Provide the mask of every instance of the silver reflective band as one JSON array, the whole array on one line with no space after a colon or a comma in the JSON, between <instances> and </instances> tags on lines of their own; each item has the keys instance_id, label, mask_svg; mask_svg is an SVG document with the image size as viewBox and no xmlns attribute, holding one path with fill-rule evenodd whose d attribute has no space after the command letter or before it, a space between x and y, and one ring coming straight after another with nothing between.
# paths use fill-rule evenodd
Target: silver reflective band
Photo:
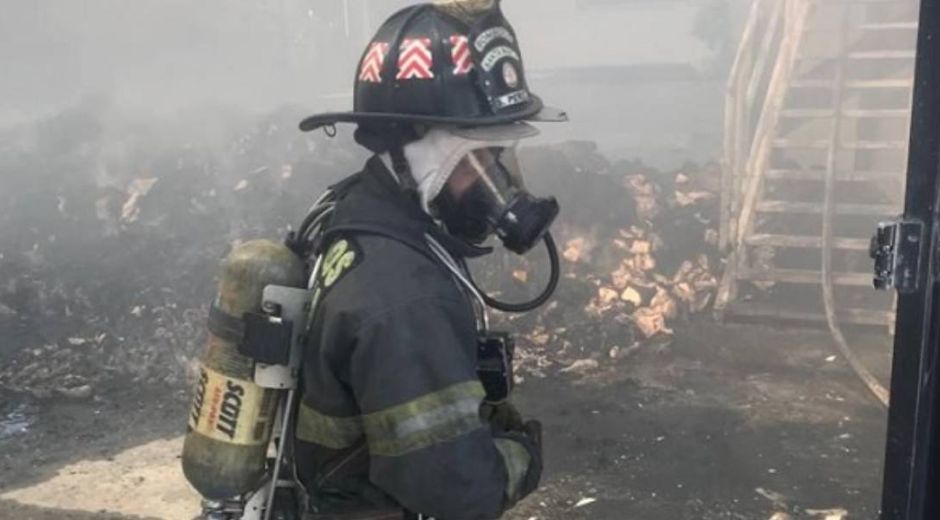
<instances>
[{"instance_id":1,"label":"silver reflective band","mask_svg":"<svg viewBox=\"0 0 940 520\"><path fill-rule=\"evenodd\" d=\"M405 437L412 434L432 429L438 426L457 420L468 415L472 415L477 414L480 404L480 400L476 397L472 397L443 407L417 415L399 423L395 427L395 434L400 437Z\"/></svg>"},{"instance_id":2,"label":"silver reflective band","mask_svg":"<svg viewBox=\"0 0 940 520\"><path fill-rule=\"evenodd\" d=\"M486 72L490 72L495 66L498 61L504 58L511 57L518 61L522 60L515 50L507 46L500 46L487 53L482 62L482 67Z\"/></svg>"},{"instance_id":3,"label":"silver reflective band","mask_svg":"<svg viewBox=\"0 0 940 520\"><path fill-rule=\"evenodd\" d=\"M485 395L482 385L478 380L469 380L421 396L401 404L363 415L362 419L370 453L375 456L396 457L440 443L446 442L484 427L478 411L479 405Z\"/></svg>"}]
</instances>

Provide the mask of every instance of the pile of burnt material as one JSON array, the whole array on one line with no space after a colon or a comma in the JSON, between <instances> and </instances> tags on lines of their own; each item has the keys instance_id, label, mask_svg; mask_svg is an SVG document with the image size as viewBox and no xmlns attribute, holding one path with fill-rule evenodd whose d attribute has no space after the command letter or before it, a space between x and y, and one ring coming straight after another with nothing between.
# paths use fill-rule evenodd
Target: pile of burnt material
<instances>
[{"instance_id":1,"label":"pile of burnt material","mask_svg":"<svg viewBox=\"0 0 940 520\"><path fill-rule=\"evenodd\" d=\"M30 394L40 398L63 396L84 398L128 383L185 386L192 360L203 346L208 303L214 292L218 263L237 241L261 237L282 238L302 218L313 199L328 185L361 166L361 158L353 146L337 146L323 135L306 135L296 131L297 112L287 110L260 118L204 113L203 127L222 127L211 131L199 130L188 134L172 125L147 120L143 125L109 113L107 107L83 105L41 123L7 132L0 153L0 343L0 391Z\"/></svg>"},{"instance_id":2,"label":"pile of burnt material","mask_svg":"<svg viewBox=\"0 0 940 520\"><path fill-rule=\"evenodd\" d=\"M170 128L131 123L92 103L0 137L0 338L0 392L52 397L87 398L130 383L184 388L205 338L205 322L219 262L238 241L259 237L282 238L326 186L359 168L365 156L350 140L296 132L297 111L287 110L256 119L221 114L199 115L200 125L220 128L209 136L174 131ZM717 171L713 168L690 167L665 174L635 163L608 163L588 142L524 149L522 157L532 192L557 194L564 209L554 230L563 256L562 280L556 296L541 310L522 316L497 315L493 321L520 334L519 363L521 375L588 369L653 341L663 341L689 315L705 311L713 300L720 261L717 255ZM480 283L504 299L524 299L538 292L548 273L543 253L538 249L525 257L497 253L473 265Z\"/></svg>"},{"instance_id":3,"label":"pile of burnt material","mask_svg":"<svg viewBox=\"0 0 940 520\"><path fill-rule=\"evenodd\" d=\"M557 194L563 208L554 232L562 254L562 279L556 296L547 306L527 316L498 315L497 324L520 331L518 375L543 376L554 371L589 372L647 345L668 342L677 327L692 316L711 309L723 264L718 249L719 190L720 172L716 166L688 165L678 171L663 172L632 162L611 163L598 154L592 143L574 142L556 146L528 149L522 156L532 191ZM535 295L549 274L544 254L537 250L521 260L502 254L475 269L482 285L492 288L504 299L518 301Z\"/></svg>"}]
</instances>

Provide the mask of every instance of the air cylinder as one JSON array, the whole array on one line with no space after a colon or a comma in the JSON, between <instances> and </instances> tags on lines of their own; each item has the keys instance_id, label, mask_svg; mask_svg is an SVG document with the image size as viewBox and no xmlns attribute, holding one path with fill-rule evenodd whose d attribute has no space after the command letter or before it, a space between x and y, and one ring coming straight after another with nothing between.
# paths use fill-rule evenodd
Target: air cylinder
<instances>
[{"instance_id":1,"label":"air cylinder","mask_svg":"<svg viewBox=\"0 0 940 520\"><path fill-rule=\"evenodd\" d=\"M254 383L254 360L239 353L237 338L210 325L207 346L203 355L195 388L182 455L183 472L190 484L206 499L223 500L241 496L258 488L264 475L268 447L281 390L264 389ZM230 323L240 323L245 313L262 313L262 292L267 285L303 287L305 271L304 262L283 244L267 240L255 240L237 246L223 262L214 312Z\"/></svg>"}]
</instances>

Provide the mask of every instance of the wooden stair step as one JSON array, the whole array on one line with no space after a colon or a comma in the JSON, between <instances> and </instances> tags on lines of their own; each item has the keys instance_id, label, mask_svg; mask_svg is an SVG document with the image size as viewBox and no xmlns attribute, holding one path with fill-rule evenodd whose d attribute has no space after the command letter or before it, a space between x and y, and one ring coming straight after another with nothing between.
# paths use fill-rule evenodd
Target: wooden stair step
<instances>
[{"instance_id":1,"label":"wooden stair step","mask_svg":"<svg viewBox=\"0 0 940 520\"><path fill-rule=\"evenodd\" d=\"M835 4L894 4L898 5L914 7L918 5L917 0L819 0L820 4L828 5Z\"/></svg>"},{"instance_id":2,"label":"wooden stair step","mask_svg":"<svg viewBox=\"0 0 940 520\"><path fill-rule=\"evenodd\" d=\"M846 109L841 112L843 116L855 118L906 118L910 116L910 111L906 109ZM801 119L799 118L811 119L832 118L835 114L835 110L831 109L785 109L781 111L780 116L789 119Z\"/></svg>"},{"instance_id":3,"label":"wooden stair step","mask_svg":"<svg viewBox=\"0 0 940 520\"><path fill-rule=\"evenodd\" d=\"M781 269L767 270L745 269L737 272L738 279L748 281L775 282L797 284L816 284L821 285L822 281L821 271L790 269ZM833 273L832 281L834 285L857 287L873 287L873 275L868 273Z\"/></svg>"},{"instance_id":4,"label":"wooden stair step","mask_svg":"<svg viewBox=\"0 0 940 520\"><path fill-rule=\"evenodd\" d=\"M747 301L736 301L729 304L728 309L728 315L757 318L772 318L778 320L786 320L822 323L826 322L825 312L817 312L780 307L761 302ZM895 316L893 312L864 309L840 309L835 312L838 319L843 323L883 326L893 322Z\"/></svg>"},{"instance_id":5,"label":"wooden stair step","mask_svg":"<svg viewBox=\"0 0 940 520\"><path fill-rule=\"evenodd\" d=\"M822 238L817 236L793 235L767 234L755 234L746 238L746 244L754 246L767 246L797 248L813 248L818 249L822 247ZM864 239L844 237L834 237L832 243L834 248L837 249L868 252L870 243L869 239Z\"/></svg>"},{"instance_id":6,"label":"wooden stair step","mask_svg":"<svg viewBox=\"0 0 940 520\"><path fill-rule=\"evenodd\" d=\"M845 87L851 89L882 89L913 88L913 78L892 78L888 79L848 80L843 83ZM800 88L833 89L836 87L836 82L832 79L804 79L791 81L789 88Z\"/></svg>"},{"instance_id":7,"label":"wooden stair step","mask_svg":"<svg viewBox=\"0 0 940 520\"><path fill-rule=\"evenodd\" d=\"M824 205L817 203L794 202L771 200L765 200L757 204L757 211L766 213L822 214ZM900 213L901 209L893 205L881 204L837 204L834 212L839 215L882 216L893 216Z\"/></svg>"},{"instance_id":8,"label":"wooden stair step","mask_svg":"<svg viewBox=\"0 0 940 520\"><path fill-rule=\"evenodd\" d=\"M917 0L817 0L819 4L826 5L855 4L894 4L900 6L915 7L918 5Z\"/></svg>"},{"instance_id":9,"label":"wooden stair step","mask_svg":"<svg viewBox=\"0 0 940 520\"><path fill-rule=\"evenodd\" d=\"M835 87L835 81L831 79L800 79L791 81L789 85L790 88L816 88L823 89L821 88L831 89Z\"/></svg>"},{"instance_id":10,"label":"wooden stair step","mask_svg":"<svg viewBox=\"0 0 940 520\"><path fill-rule=\"evenodd\" d=\"M908 109L846 109L842 111L844 116L858 118L909 118L912 112Z\"/></svg>"},{"instance_id":11,"label":"wooden stair step","mask_svg":"<svg viewBox=\"0 0 940 520\"><path fill-rule=\"evenodd\" d=\"M903 150L908 148L908 141L855 141L851 142L840 143L840 147L846 149L857 149L880 150Z\"/></svg>"},{"instance_id":12,"label":"wooden stair step","mask_svg":"<svg viewBox=\"0 0 940 520\"><path fill-rule=\"evenodd\" d=\"M832 109L785 109L780 112L780 117L791 119L797 119L802 118L811 119L830 118L835 115L835 111Z\"/></svg>"},{"instance_id":13,"label":"wooden stair step","mask_svg":"<svg viewBox=\"0 0 940 520\"><path fill-rule=\"evenodd\" d=\"M810 141L786 139L787 138L778 138L773 141L774 147L784 149L828 149L831 143L829 140L816 140Z\"/></svg>"},{"instance_id":14,"label":"wooden stair step","mask_svg":"<svg viewBox=\"0 0 940 520\"><path fill-rule=\"evenodd\" d=\"M861 51L851 52L847 54L847 58L855 60L883 60L906 59L914 59L916 56L916 51L912 50L881 50L877 51Z\"/></svg>"},{"instance_id":15,"label":"wooden stair step","mask_svg":"<svg viewBox=\"0 0 940 520\"><path fill-rule=\"evenodd\" d=\"M849 80L845 82L845 87L853 89L883 89L906 88L913 88L913 78L892 78L890 79L862 80Z\"/></svg>"},{"instance_id":16,"label":"wooden stair step","mask_svg":"<svg viewBox=\"0 0 940 520\"><path fill-rule=\"evenodd\" d=\"M914 21L909 21L907 22L897 22L875 23L865 23L858 26L859 29L867 31L913 30L918 30L918 22Z\"/></svg>"},{"instance_id":17,"label":"wooden stair step","mask_svg":"<svg viewBox=\"0 0 940 520\"><path fill-rule=\"evenodd\" d=\"M918 3L917 0L818 0L818 3L825 5L852 4L895 4L901 6L917 7Z\"/></svg>"},{"instance_id":18,"label":"wooden stair step","mask_svg":"<svg viewBox=\"0 0 940 520\"><path fill-rule=\"evenodd\" d=\"M836 180L852 182L884 181L904 179L905 175L903 172L871 171L860 170L856 171L844 171L836 172ZM767 171L767 179L777 180L824 181L826 172L821 170L803 170L781 169L772 169Z\"/></svg>"},{"instance_id":19,"label":"wooden stair step","mask_svg":"<svg viewBox=\"0 0 940 520\"><path fill-rule=\"evenodd\" d=\"M906 149L908 145L908 141L855 141L839 143L838 147L842 149L862 149L873 150ZM826 140L801 141L782 138L773 140L775 148L790 149L828 149L830 145L830 141Z\"/></svg>"}]
</instances>

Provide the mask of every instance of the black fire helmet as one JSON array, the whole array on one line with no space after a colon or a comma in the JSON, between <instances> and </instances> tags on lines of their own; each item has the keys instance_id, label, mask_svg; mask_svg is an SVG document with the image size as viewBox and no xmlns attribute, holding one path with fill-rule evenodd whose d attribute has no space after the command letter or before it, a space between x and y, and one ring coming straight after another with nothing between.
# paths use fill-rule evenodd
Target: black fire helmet
<instances>
[{"instance_id":1,"label":"black fire helmet","mask_svg":"<svg viewBox=\"0 0 940 520\"><path fill-rule=\"evenodd\" d=\"M440 0L434 3L411 6L392 15L380 28L366 49L357 68L353 111L319 114L307 118L300 123L301 130L308 131L338 123L358 123L361 130L401 129L405 125L451 125L457 127L481 127L510 124L524 121L543 122L568 120L565 112L544 106L540 98L529 91L516 34L502 13L498 0Z\"/></svg>"}]
</instances>

